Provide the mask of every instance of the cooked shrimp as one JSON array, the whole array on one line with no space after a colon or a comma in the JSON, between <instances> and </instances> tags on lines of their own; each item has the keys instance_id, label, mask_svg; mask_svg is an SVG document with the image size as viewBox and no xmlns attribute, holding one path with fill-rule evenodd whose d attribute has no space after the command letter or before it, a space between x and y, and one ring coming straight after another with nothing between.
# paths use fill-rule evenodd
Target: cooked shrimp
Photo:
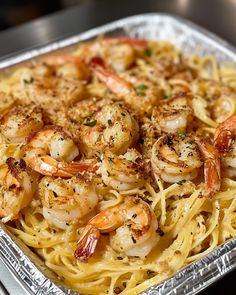
<instances>
[{"instance_id":1,"label":"cooked shrimp","mask_svg":"<svg viewBox=\"0 0 236 295\"><path fill-rule=\"evenodd\" d=\"M145 113L150 114L152 110L153 106L157 105L160 98L163 92L159 87L143 77L132 76L132 72L127 74L127 73L122 76L118 75L113 69L106 64L104 62L100 57L94 57L91 61L90 66L92 70L97 76L99 80L103 82L111 92L115 94L118 98L123 100L140 113L143 114Z\"/></svg>"},{"instance_id":2,"label":"cooked shrimp","mask_svg":"<svg viewBox=\"0 0 236 295\"><path fill-rule=\"evenodd\" d=\"M159 236L156 232L158 224L154 213L147 203L136 197L127 196L124 200L124 202L111 208L102 211L90 220L88 224L85 228L78 242L77 248L75 252L75 257L79 260L86 262L94 253L101 233L110 233L110 244L113 249L118 252L123 252L129 256L137 256L144 258L152 250L159 240Z\"/></svg>"},{"instance_id":3,"label":"cooked shrimp","mask_svg":"<svg viewBox=\"0 0 236 295\"><path fill-rule=\"evenodd\" d=\"M207 142L201 139L196 138L195 140L197 143L201 153L204 163L204 183L205 187L204 189L203 196L206 196L211 198L220 190L221 180L221 174L220 157L218 152L215 147L210 144Z\"/></svg>"},{"instance_id":4,"label":"cooked shrimp","mask_svg":"<svg viewBox=\"0 0 236 295\"><path fill-rule=\"evenodd\" d=\"M23 159L17 161L13 158L8 158L5 163L0 165L0 217L4 223L6 222L17 218L19 213L21 209L25 208L30 202L33 196L36 187L35 178L31 176L30 172L26 166L26 164Z\"/></svg>"},{"instance_id":5,"label":"cooked shrimp","mask_svg":"<svg viewBox=\"0 0 236 295\"><path fill-rule=\"evenodd\" d=\"M43 208L43 215L46 220L51 224L57 227L62 229L66 229L70 223L76 222L94 209L98 202L98 197L96 193L95 189L92 183L73 177L67 180L59 178L54 178L46 176L39 182L39 196L42 202Z\"/></svg>"},{"instance_id":6,"label":"cooked shrimp","mask_svg":"<svg viewBox=\"0 0 236 295\"><path fill-rule=\"evenodd\" d=\"M203 79L198 79L193 84L192 91L198 95L205 99L205 108L208 108L212 110L210 114L208 111L208 116L210 116L216 121L214 122L220 123L224 121L228 118L236 113L236 90L227 85L221 82L211 80ZM215 127L217 126L212 126Z\"/></svg>"},{"instance_id":7,"label":"cooked shrimp","mask_svg":"<svg viewBox=\"0 0 236 295\"><path fill-rule=\"evenodd\" d=\"M44 175L53 176L66 177L70 177L84 171L89 169L90 164L84 163L72 162L79 154L78 147L74 143L69 134L64 131L61 127L51 126L47 126L42 129L36 132L29 137L25 152L25 156L24 158L30 168Z\"/></svg>"},{"instance_id":8,"label":"cooked shrimp","mask_svg":"<svg viewBox=\"0 0 236 295\"><path fill-rule=\"evenodd\" d=\"M143 185L144 181L144 165L142 162L141 155L134 149L130 149L123 155L117 156L111 152L107 151L103 156L101 165L100 170L103 182L107 185L113 188L121 191L139 187Z\"/></svg>"},{"instance_id":9,"label":"cooked shrimp","mask_svg":"<svg viewBox=\"0 0 236 295\"><path fill-rule=\"evenodd\" d=\"M234 116L232 116L223 122L217 127L214 138L214 145L220 153L224 153L228 152L233 139L236 135L236 115Z\"/></svg>"},{"instance_id":10,"label":"cooked shrimp","mask_svg":"<svg viewBox=\"0 0 236 295\"><path fill-rule=\"evenodd\" d=\"M149 63L151 63L155 68L155 72L158 77L162 77L168 80L169 79L174 79L183 80L189 82L193 81L196 75L196 74L193 68L186 64L180 63L175 63L172 61L165 59L157 57L157 58L153 57L148 59Z\"/></svg>"},{"instance_id":11,"label":"cooked shrimp","mask_svg":"<svg viewBox=\"0 0 236 295\"><path fill-rule=\"evenodd\" d=\"M2 117L0 121L1 125L0 126L0 131L3 136L6 142L15 143L25 143L26 139L32 131L36 130L43 127L43 116L41 108L34 105L19 105L12 108L7 112Z\"/></svg>"},{"instance_id":12,"label":"cooked shrimp","mask_svg":"<svg viewBox=\"0 0 236 295\"><path fill-rule=\"evenodd\" d=\"M217 129L216 130L214 139L214 145L218 151L222 154L223 154L222 159L222 165L223 165L226 176L232 176L232 177L236 176L236 144L235 140L236 132L236 115L229 118L219 125Z\"/></svg>"},{"instance_id":13,"label":"cooked shrimp","mask_svg":"<svg viewBox=\"0 0 236 295\"><path fill-rule=\"evenodd\" d=\"M137 140L138 134L138 125L136 121L129 112L117 103L106 105L92 115L87 117L84 122L81 126L80 135L80 147L81 151L85 153L89 157L93 155L97 152L103 152L108 150L116 154L121 154L125 152Z\"/></svg>"},{"instance_id":14,"label":"cooked shrimp","mask_svg":"<svg viewBox=\"0 0 236 295\"><path fill-rule=\"evenodd\" d=\"M79 78L66 76L62 78L60 74L57 75L53 67L48 65L45 63L41 65L38 63L34 64L34 62L31 66L22 68L14 74L11 80L11 92L14 97L19 100L19 102L28 104L35 103L35 97L37 97L37 103L44 108L47 114L52 121L54 121L57 114L63 107L67 107L83 98L85 94L85 88L84 81L81 81Z\"/></svg>"},{"instance_id":15,"label":"cooked shrimp","mask_svg":"<svg viewBox=\"0 0 236 295\"><path fill-rule=\"evenodd\" d=\"M184 131L192 118L192 110L189 103L190 96L182 92L166 102L162 103L154 108L152 114L152 121L155 127L159 127L160 131L171 133L175 133L180 131Z\"/></svg>"},{"instance_id":16,"label":"cooked shrimp","mask_svg":"<svg viewBox=\"0 0 236 295\"><path fill-rule=\"evenodd\" d=\"M89 71L86 65L82 60L82 59L77 56L70 54L52 54L54 55L49 55L42 58L42 62L47 65L55 67L56 75L65 78L73 78L81 80L88 80L90 76L90 75Z\"/></svg>"},{"instance_id":17,"label":"cooked shrimp","mask_svg":"<svg viewBox=\"0 0 236 295\"><path fill-rule=\"evenodd\" d=\"M161 137L157 140L153 146L152 150L151 161L154 172L160 175L161 178L166 182L173 183L184 180L191 180L195 178L198 173L198 169L202 164L199 155L199 150L197 145L191 136L179 134L175 135L168 134Z\"/></svg>"},{"instance_id":18,"label":"cooked shrimp","mask_svg":"<svg viewBox=\"0 0 236 295\"><path fill-rule=\"evenodd\" d=\"M118 37L114 38L106 38L92 42L89 46L85 46L79 54L79 56L85 60L88 63L93 57L98 56L106 60L109 65L119 72L126 70L132 66L135 62L136 56L136 50L143 50L147 45L147 41L143 40L126 37Z\"/></svg>"}]
</instances>

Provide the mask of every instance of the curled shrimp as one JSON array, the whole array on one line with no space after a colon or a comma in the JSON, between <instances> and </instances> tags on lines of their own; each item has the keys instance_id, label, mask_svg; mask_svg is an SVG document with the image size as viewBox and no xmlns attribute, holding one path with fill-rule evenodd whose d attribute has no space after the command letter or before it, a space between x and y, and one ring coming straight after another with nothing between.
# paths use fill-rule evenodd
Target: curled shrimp
<instances>
[{"instance_id":1,"label":"curled shrimp","mask_svg":"<svg viewBox=\"0 0 236 295\"><path fill-rule=\"evenodd\" d=\"M159 138L154 144L152 149L151 162L154 172L160 175L161 178L166 182L173 183L184 180L192 180L197 176L199 167L202 166L202 162L200 158L198 146L191 136L180 134L168 134Z\"/></svg>"},{"instance_id":2,"label":"curled shrimp","mask_svg":"<svg viewBox=\"0 0 236 295\"><path fill-rule=\"evenodd\" d=\"M202 98L202 104L205 104L204 109L208 108L211 109L211 112L205 110L205 114L206 112L209 118L210 117L216 122L214 127L216 127L216 123L220 123L225 121L226 119L230 117L236 113L236 90L227 85L221 82L205 79L197 79L193 84L192 91ZM211 122L209 121L209 125L212 125ZM201 118L201 112L199 117Z\"/></svg>"},{"instance_id":3,"label":"curled shrimp","mask_svg":"<svg viewBox=\"0 0 236 295\"><path fill-rule=\"evenodd\" d=\"M144 258L154 247L157 243L159 238L156 232L158 224L154 213L147 203L136 197L127 196L124 200L124 202L111 208L102 211L90 220L88 224L85 228L78 242L77 248L75 251L75 257L79 260L85 262L94 254L96 247L98 241L101 233L110 233L110 244L113 249L118 252L123 252L129 256L137 256Z\"/></svg>"},{"instance_id":4,"label":"curled shrimp","mask_svg":"<svg viewBox=\"0 0 236 295\"><path fill-rule=\"evenodd\" d=\"M86 118L80 129L80 149L88 156L93 156L97 152L102 152L108 150L116 154L121 154L125 152L137 139L138 135L138 125L136 121L131 114L118 103L106 105L92 115Z\"/></svg>"},{"instance_id":5,"label":"curled shrimp","mask_svg":"<svg viewBox=\"0 0 236 295\"><path fill-rule=\"evenodd\" d=\"M90 61L90 66L92 70L97 76L101 82L103 82L110 91L115 94L118 98L123 100L137 110L141 114L145 113L150 114L152 110L153 106L157 105L160 97L161 97L162 91L159 87L153 85L149 80L142 77L134 77L131 73L127 75L126 73L123 77L119 75L110 67L99 57L95 57Z\"/></svg>"},{"instance_id":6,"label":"curled shrimp","mask_svg":"<svg viewBox=\"0 0 236 295\"><path fill-rule=\"evenodd\" d=\"M75 78L81 80L88 80L90 76L89 70L88 69L86 65L83 61L82 59L77 56L70 54L60 53L62 54L55 54L46 56L42 58L42 62L47 65L50 66L54 67L56 72L56 75L65 78Z\"/></svg>"},{"instance_id":7,"label":"curled shrimp","mask_svg":"<svg viewBox=\"0 0 236 295\"><path fill-rule=\"evenodd\" d=\"M21 159L22 160L17 161L13 158L8 158L5 163L0 165L0 218L2 218L2 221L5 222L16 219L21 209L25 208L31 201L36 188L35 177L32 176L29 170L26 165L25 161Z\"/></svg>"},{"instance_id":8,"label":"curled shrimp","mask_svg":"<svg viewBox=\"0 0 236 295\"><path fill-rule=\"evenodd\" d=\"M104 38L91 43L88 45L86 44L79 53L79 56L83 59L88 63L93 57L98 56L106 60L109 65L119 72L126 70L132 66L135 62L136 56L136 51L143 50L147 45L147 41L140 39L131 38L123 36L125 37L108 38Z\"/></svg>"},{"instance_id":9,"label":"curled shrimp","mask_svg":"<svg viewBox=\"0 0 236 295\"><path fill-rule=\"evenodd\" d=\"M83 217L86 216L89 212L93 211L98 202L98 197L94 187L93 183L80 179L73 177L69 179L53 178L45 175L42 179L39 184L39 196L43 206L43 215L46 220L51 224L57 227L62 229L66 229L70 223L76 222Z\"/></svg>"},{"instance_id":10,"label":"curled shrimp","mask_svg":"<svg viewBox=\"0 0 236 295\"><path fill-rule=\"evenodd\" d=\"M225 172L227 176L236 176L236 143L234 139L236 135L236 115L234 115L229 118L223 122L217 127L214 138L214 144L215 148L219 151L219 153L223 155L222 160L222 164L224 167L224 172Z\"/></svg>"},{"instance_id":11,"label":"curled shrimp","mask_svg":"<svg viewBox=\"0 0 236 295\"><path fill-rule=\"evenodd\" d=\"M157 57L157 58L153 57L152 58L148 58L149 63L150 63L154 66L156 75L160 77L160 76L168 80L170 79L183 80L188 82L192 82L195 78L196 74L193 68L186 64L180 63L176 63L172 61L165 59Z\"/></svg>"},{"instance_id":12,"label":"curled shrimp","mask_svg":"<svg viewBox=\"0 0 236 295\"><path fill-rule=\"evenodd\" d=\"M189 122L191 122L193 114L192 109L189 105L190 96L184 93L180 93L166 102L162 103L158 106L154 107L152 114L152 121L154 126L158 126L161 131L169 133L175 133L181 131L185 131L186 128Z\"/></svg>"},{"instance_id":13,"label":"curled shrimp","mask_svg":"<svg viewBox=\"0 0 236 295\"><path fill-rule=\"evenodd\" d=\"M61 127L51 126L47 126L42 129L34 133L29 137L25 152L25 156L24 158L29 167L43 175L65 177L70 177L86 170L90 169L90 164L84 163L71 162L80 154L78 148L73 141L68 133L65 132Z\"/></svg>"},{"instance_id":14,"label":"curled shrimp","mask_svg":"<svg viewBox=\"0 0 236 295\"><path fill-rule=\"evenodd\" d=\"M42 128L44 124L43 119L42 108L32 105L19 105L13 107L1 117L0 123L1 123L0 127L0 131L4 138L6 142L13 143L25 143L27 138L32 131Z\"/></svg>"},{"instance_id":15,"label":"curled shrimp","mask_svg":"<svg viewBox=\"0 0 236 295\"><path fill-rule=\"evenodd\" d=\"M121 191L139 187L143 185L144 181L143 172L144 174L144 166L142 162L141 155L134 149L130 149L123 155L117 156L109 151L104 154L102 160L100 170L102 179L105 184L113 188Z\"/></svg>"},{"instance_id":16,"label":"curled shrimp","mask_svg":"<svg viewBox=\"0 0 236 295\"><path fill-rule=\"evenodd\" d=\"M218 152L216 148L207 142L205 140L196 138L195 140L197 143L201 153L204 163L204 182L205 188L202 196L206 196L211 198L220 190L221 180L221 170L220 157Z\"/></svg>"}]
</instances>

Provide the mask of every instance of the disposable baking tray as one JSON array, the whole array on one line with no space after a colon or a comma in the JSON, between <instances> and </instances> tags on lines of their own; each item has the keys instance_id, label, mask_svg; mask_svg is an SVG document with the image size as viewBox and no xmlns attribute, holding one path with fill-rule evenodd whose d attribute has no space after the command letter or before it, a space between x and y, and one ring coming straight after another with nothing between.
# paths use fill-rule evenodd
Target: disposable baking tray
<instances>
[{"instance_id":1,"label":"disposable baking tray","mask_svg":"<svg viewBox=\"0 0 236 295\"><path fill-rule=\"evenodd\" d=\"M132 37L170 41L185 54L188 55L196 53L201 55L212 54L216 57L219 63L223 63L227 61L236 64L236 50L228 43L202 28L182 18L167 14L155 13L128 17L88 31L84 33L67 38L39 48L35 48L4 59L0 60L0 65L1 73L7 72L18 64L47 53L57 50L70 50L70 48L82 41L94 38L100 35L111 36L127 35ZM4 225L0 222L0 258L10 271L15 278L29 294L46 295L58 295L69 294L74 295L79 293L70 289L62 284L57 278L34 253L8 231ZM196 294L211 284L236 267L236 239L232 239L219 247L203 258L181 270L177 274L158 285L154 286L142 293L146 295L157 294Z\"/></svg>"}]
</instances>

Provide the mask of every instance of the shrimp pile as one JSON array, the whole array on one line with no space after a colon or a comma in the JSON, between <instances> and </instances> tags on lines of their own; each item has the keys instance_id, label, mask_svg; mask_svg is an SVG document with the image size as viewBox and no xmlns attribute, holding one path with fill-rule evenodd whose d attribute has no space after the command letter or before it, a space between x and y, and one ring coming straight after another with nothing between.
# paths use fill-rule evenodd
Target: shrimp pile
<instances>
[{"instance_id":1,"label":"shrimp pile","mask_svg":"<svg viewBox=\"0 0 236 295\"><path fill-rule=\"evenodd\" d=\"M60 52L45 56L21 66L8 77L0 80L0 218L11 231L43 259L46 265L64 282L71 288L86 294L137 294L173 275L183 267L199 259L236 234L236 68L228 66L219 66L214 57L185 56L170 43L124 37L102 38L80 44L74 52Z\"/></svg>"}]
</instances>

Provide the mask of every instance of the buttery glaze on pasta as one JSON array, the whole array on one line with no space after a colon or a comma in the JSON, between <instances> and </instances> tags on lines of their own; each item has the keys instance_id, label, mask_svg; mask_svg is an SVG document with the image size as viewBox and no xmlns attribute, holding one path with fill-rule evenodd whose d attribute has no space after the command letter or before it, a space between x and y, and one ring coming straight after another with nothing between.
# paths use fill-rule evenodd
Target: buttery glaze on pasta
<instances>
[{"instance_id":1,"label":"buttery glaze on pasta","mask_svg":"<svg viewBox=\"0 0 236 295\"><path fill-rule=\"evenodd\" d=\"M9 77L0 81L0 216L12 232L35 251L45 262L69 287L87 294L136 294L166 279L188 264L202 257L227 240L236 235L236 70L232 65L219 66L213 56L184 56L172 45L166 42L149 41L121 37L117 38L102 38L79 45L75 52L47 56L19 68Z\"/></svg>"}]
</instances>

